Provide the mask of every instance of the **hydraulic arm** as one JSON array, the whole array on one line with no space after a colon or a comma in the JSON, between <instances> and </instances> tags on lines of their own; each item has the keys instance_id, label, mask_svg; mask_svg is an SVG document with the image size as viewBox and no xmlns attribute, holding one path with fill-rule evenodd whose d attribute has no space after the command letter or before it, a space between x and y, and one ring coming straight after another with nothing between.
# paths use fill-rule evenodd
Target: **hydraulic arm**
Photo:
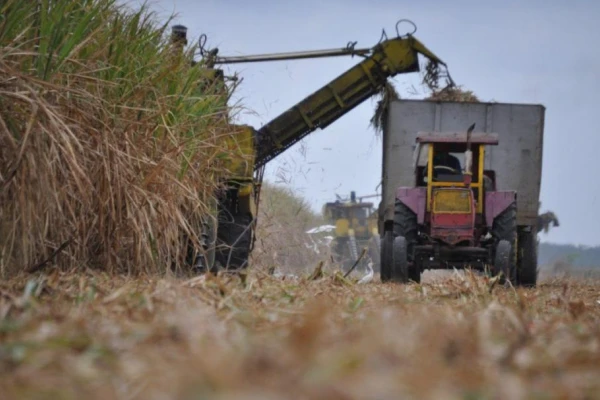
<instances>
[{"instance_id":1,"label":"hydraulic arm","mask_svg":"<svg viewBox=\"0 0 600 400\"><path fill-rule=\"evenodd\" d=\"M360 55L365 59L269 122L257 131L255 169L258 169L315 130L323 129L372 96L379 92L389 78L399 74L420 71L418 56L419 53L428 58L433 65L447 65L414 37L409 35L382 41L371 49L354 49L352 45L342 49L235 57L214 57L213 62L219 64L266 61L348 55Z\"/></svg>"}]
</instances>

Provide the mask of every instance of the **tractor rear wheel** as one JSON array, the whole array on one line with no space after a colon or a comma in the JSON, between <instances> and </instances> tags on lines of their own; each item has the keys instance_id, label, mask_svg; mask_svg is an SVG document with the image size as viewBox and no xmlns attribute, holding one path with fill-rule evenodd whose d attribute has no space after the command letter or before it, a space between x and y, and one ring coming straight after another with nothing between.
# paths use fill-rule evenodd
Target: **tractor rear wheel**
<instances>
[{"instance_id":1,"label":"tractor rear wheel","mask_svg":"<svg viewBox=\"0 0 600 400\"><path fill-rule=\"evenodd\" d=\"M223 218L219 221L219 226L217 232L217 239L219 249L216 254L216 261L224 270L240 270L244 269L248 266L248 262L252 240L252 217L249 215L236 215L232 218L228 214L227 219Z\"/></svg>"},{"instance_id":2,"label":"tractor rear wheel","mask_svg":"<svg viewBox=\"0 0 600 400\"><path fill-rule=\"evenodd\" d=\"M505 240L501 240L497 245L495 253L493 269L493 275L497 275L502 274L500 281L503 285L508 277L508 281L514 282L515 269L515 265L511 260L512 253L514 252L513 247L509 242Z\"/></svg>"},{"instance_id":3,"label":"tractor rear wheel","mask_svg":"<svg viewBox=\"0 0 600 400\"><path fill-rule=\"evenodd\" d=\"M497 250L500 246L500 242L505 241L510 244L509 254L508 258L509 262L508 271L512 275L505 275L512 283L516 282L517 258L517 241L518 237L517 232L517 213L516 202L514 202L495 218L492 228L492 235L497 239Z\"/></svg>"},{"instance_id":4,"label":"tractor rear wheel","mask_svg":"<svg viewBox=\"0 0 600 400\"><path fill-rule=\"evenodd\" d=\"M391 272L393 244L393 233L390 231L385 231L383 239L381 242L380 271L380 277L382 282L388 282L391 278Z\"/></svg>"},{"instance_id":5,"label":"tractor rear wheel","mask_svg":"<svg viewBox=\"0 0 600 400\"><path fill-rule=\"evenodd\" d=\"M537 283L538 272L537 263L537 238L534 228L530 232L522 232L519 234L518 249L518 259L517 282L518 286L535 287Z\"/></svg>"},{"instance_id":6,"label":"tractor rear wheel","mask_svg":"<svg viewBox=\"0 0 600 400\"><path fill-rule=\"evenodd\" d=\"M394 239L393 246L393 259L391 271L391 277L394 282L403 283L408 283L408 269L409 261L408 263L407 242L404 236L398 236Z\"/></svg>"}]
</instances>

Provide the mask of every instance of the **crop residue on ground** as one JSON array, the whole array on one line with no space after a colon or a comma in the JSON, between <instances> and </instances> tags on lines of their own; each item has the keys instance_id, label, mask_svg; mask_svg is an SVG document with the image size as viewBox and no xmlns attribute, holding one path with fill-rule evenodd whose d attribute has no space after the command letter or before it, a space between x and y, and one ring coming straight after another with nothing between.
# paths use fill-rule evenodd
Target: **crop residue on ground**
<instances>
[{"instance_id":1,"label":"crop residue on ground","mask_svg":"<svg viewBox=\"0 0 600 400\"><path fill-rule=\"evenodd\" d=\"M319 279L277 278L257 270L242 278L234 276L132 280L91 273L83 275L53 272L35 279L21 278L0 284L0 388L4 398L156 398L309 398L316 399L388 398L592 398L598 392L600 371L600 299L596 283L565 279L543 282L538 288L525 290L499 287L492 281L468 274L434 279L420 285L370 284L358 285L335 274L326 274Z\"/></svg>"}]
</instances>

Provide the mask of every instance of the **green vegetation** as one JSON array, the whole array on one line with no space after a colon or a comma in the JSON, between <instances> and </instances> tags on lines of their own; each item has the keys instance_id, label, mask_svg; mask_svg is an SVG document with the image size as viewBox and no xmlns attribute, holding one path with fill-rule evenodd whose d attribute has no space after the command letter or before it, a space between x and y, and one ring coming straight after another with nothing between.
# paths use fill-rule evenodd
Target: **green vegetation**
<instances>
[{"instance_id":1,"label":"green vegetation","mask_svg":"<svg viewBox=\"0 0 600 400\"><path fill-rule=\"evenodd\" d=\"M194 223L206 208L207 199L212 195L218 173L215 161L222 157L221 138L227 134L222 98L201 92L203 77L200 70L190 67L191 52L173 51L166 33L171 21L161 25L146 7L133 11L120 7L115 0L37 1L8 0L1 2L0 35L0 182L0 276L40 268L50 259L69 267L98 267L129 272L160 271L182 256L182 237L185 233L194 239Z\"/></svg>"}]
</instances>

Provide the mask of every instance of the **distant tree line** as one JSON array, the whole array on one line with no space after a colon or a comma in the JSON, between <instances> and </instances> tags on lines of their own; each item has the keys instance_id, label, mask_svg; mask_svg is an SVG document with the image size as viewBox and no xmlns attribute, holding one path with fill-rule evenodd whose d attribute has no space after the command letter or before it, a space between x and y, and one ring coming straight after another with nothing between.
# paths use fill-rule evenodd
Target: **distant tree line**
<instances>
[{"instance_id":1,"label":"distant tree line","mask_svg":"<svg viewBox=\"0 0 600 400\"><path fill-rule=\"evenodd\" d=\"M558 262L565 262L569 264L573 267L580 267L584 268L589 267L598 267L600 270L600 246L595 247L591 247L572 245L567 245L547 243L539 243L539 249L538 262L540 266L550 266Z\"/></svg>"}]
</instances>

